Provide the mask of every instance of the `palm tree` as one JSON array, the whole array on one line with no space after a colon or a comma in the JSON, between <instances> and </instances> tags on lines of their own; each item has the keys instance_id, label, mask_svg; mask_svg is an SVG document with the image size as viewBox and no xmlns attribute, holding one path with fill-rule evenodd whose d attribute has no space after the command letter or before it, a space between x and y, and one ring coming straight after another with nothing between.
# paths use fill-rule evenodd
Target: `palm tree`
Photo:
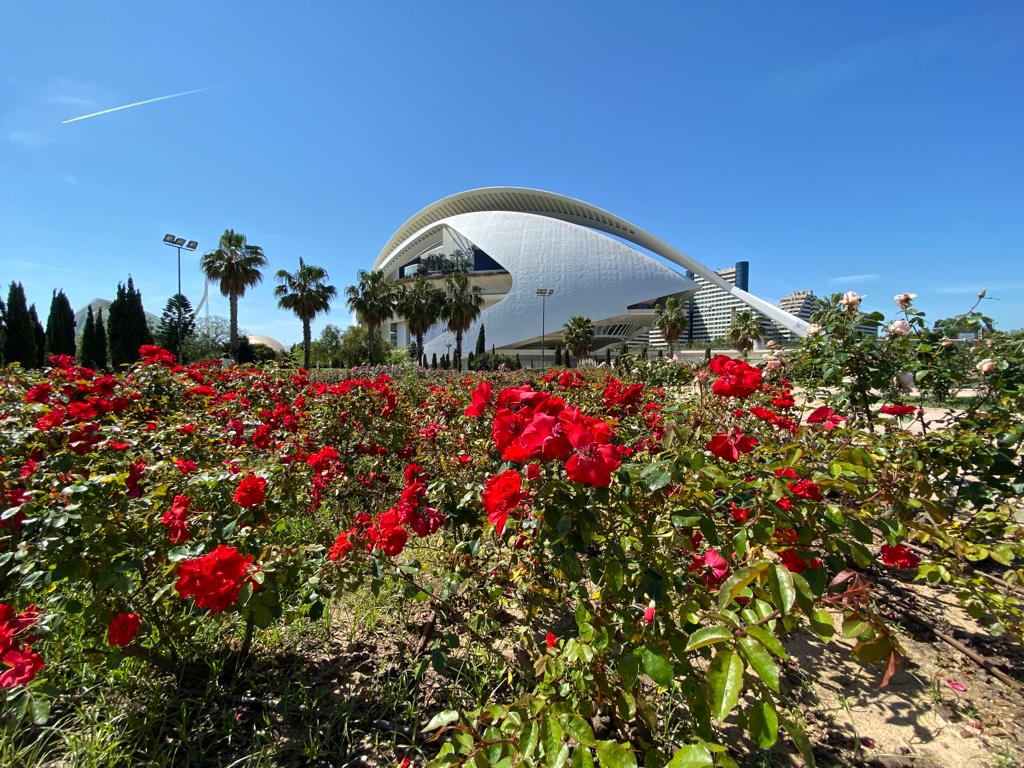
<instances>
[{"instance_id":1,"label":"palm tree","mask_svg":"<svg viewBox=\"0 0 1024 768\"><path fill-rule=\"evenodd\" d=\"M456 339L455 350L456 368L461 371L462 367L462 343L463 335L480 315L484 302L480 286L471 286L467 272L456 272L447 276L445 282L446 286L441 313L441 318L447 322L449 331L454 332Z\"/></svg>"},{"instance_id":2,"label":"palm tree","mask_svg":"<svg viewBox=\"0 0 1024 768\"><path fill-rule=\"evenodd\" d=\"M595 326L591 319L580 316L572 316L563 328L563 339L577 361L582 361L588 353L595 331Z\"/></svg>"},{"instance_id":3,"label":"palm tree","mask_svg":"<svg viewBox=\"0 0 1024 768\"><path fill-rule=\"evenodd\" d=\"M310 364L311 322L318 313L330 311L330 302L337 294L336 286L324 284L329 276L324 268L313 265L307 265L300 256L298 269L293 274L281 268L276 274L276 278L281 284L276 287L274 293L280 308L292 311L303 323L303 367L308 369Z\"/></svg>"},{"instance_id":4,"label":"palm tree","mask_svg":"<svg viewBox=\"0 0 1024 768\"><path fill-rule=\"evenodd\" d=\"M761 341L763 337L763 330L761 324L761 319L750 310L734 312L731 325L726 337L729 342L745 357L753 347L755 342Z\"/></svg>"},{"instance_id":5,"label":"palm tree","mask_svg":"<svg viewBox=\"0 0 1024 768\"><path fill-rule=\"evenodd\" d=\"M656 307L654 327L661 332L668 345L669 354L672 355L674 351L674 344L686 329L688 324L686 305L678 297L669 297L664 304Z\"/></svg>"},{"instance_id":6,"label":"palm tree","mask_svg":"<svg viewBox=\"0 0 1024 768\"><path fill-rule=\"evenodd\" d=\"M406 320L409 331L416 337L416 360L423 358L423 336L440 316L445 295L439 290L433 287L423 274L417 274L410 286L405 289L398 299L398 311Z\"/></svg>"},{"instance_id":7,"label":"palm tree","mask_svg":"<svg viewBox=\"0 0 1024 768\"><path fill-rule=\"evenodd\" d=\"M208 280L219 281L220 292L229 299L230 315L230 347L232 359L238 359L238 299L245 294L246 289L259 283L262 279L261 268L268 265L262 247L247 243L245 235L229 229L221 235L217 250L209 252L202 257L201 266Z\"/></svg>"},{"instance_id":8,"label":"palm tree","mask_svg":"<svg viewBox=\"0 0 1024 768\"><path fill-rule=\"evenodd\" d=\"M396 296L394 284L386 280L382 271L377 270L368 272L361 269L357 275L358 285L346 287L347 305L367 328L367 349L369 362L373 363L373 338L379 326L394 314L396 306Z\"/></svg>"}]
</instances>

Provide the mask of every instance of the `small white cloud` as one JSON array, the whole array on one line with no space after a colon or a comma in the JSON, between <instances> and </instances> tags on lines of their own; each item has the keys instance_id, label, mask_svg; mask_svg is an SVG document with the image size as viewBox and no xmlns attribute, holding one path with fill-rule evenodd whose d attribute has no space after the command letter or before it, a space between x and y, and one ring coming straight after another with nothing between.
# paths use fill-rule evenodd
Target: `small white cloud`
<instances>
[{"instance_id":1,"label":"small white cloud","mask_svg":"<svg viewBox=\"0 0 1024 768\"><path fill-rule=\"evenodd\" d=\"M839 284L860 283L877 281L881 276L880 274L870 273L868 274L842 275L829 278L829 283Z\"/></svg>"},{"instance_id":2,"label":"small white cloud","mask_svg":"<svg viewBox=\"0 0 1024 768\"><path fill-rule=\"evenodd\" d=\"M44 146L51 143L51 139L38 133L20 129L9 132L6 138L11 143L30 148L36 148Z\"/></svg>"}]
</instances>

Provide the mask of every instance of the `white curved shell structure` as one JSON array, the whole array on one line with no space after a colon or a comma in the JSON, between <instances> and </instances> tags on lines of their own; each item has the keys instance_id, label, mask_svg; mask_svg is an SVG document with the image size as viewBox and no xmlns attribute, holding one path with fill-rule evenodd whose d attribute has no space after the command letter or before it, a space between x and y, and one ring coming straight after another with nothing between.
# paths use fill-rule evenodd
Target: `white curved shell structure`
<instances>
[{"instance_id":1,"label":"white curved shell structure","mask_svg":"<svg viewBox=\"0 0 1024 768\"><path fill-rule=\"evenodd\" d=\"M415 214L392 235L373 264L390 279L403 281L419 269L440 280L440 274L425 269L431 258L458 252L467 254L472 281L482 288L487 303L477 322L464 336L464 350L471 347L480 323L485 326L487 345L506 353L532 354L539 348L542 331L542 301L536 290L551 289L554 294L544 300L543 330L549 347L572 315L588 317L598 326L594 350L610 343L630 340L652 323L654 301L672 295L686 297L696 291L695 282L608 234L646 249L712 282L775 322L803 337L808 323L726 282L717 273L625 220L582 201L538 190L502 187L473 190L442 199ZM426 355L443 354L455 339L439 322L424 339ZM410 341L400 318L396 318L392 339L401 345Z\"/></svg>"}]
</instances>

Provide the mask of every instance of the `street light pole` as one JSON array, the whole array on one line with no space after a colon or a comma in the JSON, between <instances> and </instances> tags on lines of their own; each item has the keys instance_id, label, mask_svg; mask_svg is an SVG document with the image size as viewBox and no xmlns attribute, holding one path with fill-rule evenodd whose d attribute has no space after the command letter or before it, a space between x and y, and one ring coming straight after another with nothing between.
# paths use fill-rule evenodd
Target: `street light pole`
<instances>
[{"instance_id":1,"label":"street light pole","mask_svg":"<svg viewBox=\"0 0 1024 768\"><path fill-rule=\"evenodd\" d=\"M545 338L546 334L545 330L545 312L546 298L554 294L554 289L546 288L538 288L536 291L536 295L540 296L542 300L542 337L541 341L542 363L542 369L545 369Z\"/></svg>"},{"instance_id":2,"label":"street light pole","mask_svg":"<svg viewBox=\"0 0 1024 768\"><path fill-rule=\"evenodd\" d=\"M182 318L182 309L179 297L182 295L181 290L181 251L182 247L189 251L195 251L198 246L198 242L194 240L186 240L186 238L176 236L172 234L165 234L162 242L166 245L175 247L177 251L177 292L176 296L177 314L176 324L177 344L177 355L179 365L183 362L181 330Z\"/></svg>"}]
</instances>

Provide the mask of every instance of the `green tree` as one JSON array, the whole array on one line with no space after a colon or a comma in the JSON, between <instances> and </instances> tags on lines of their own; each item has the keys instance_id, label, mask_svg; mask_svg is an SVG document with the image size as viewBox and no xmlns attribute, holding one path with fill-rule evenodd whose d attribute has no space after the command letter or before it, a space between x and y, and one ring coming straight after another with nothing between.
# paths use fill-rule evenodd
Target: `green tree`
<instances>
[{"instance_id":1,"label":"green tree","mask_svg":"<svg viewBox=\"0 0 1024 768\"><path fill-rule=\"evenodd\" d=\"M10 363L17 362L24 368L36 368L37 358L35 330L27 305L22 284L11 282L7 303L5 354L5 362Z\"/></svg>"},{"instance_id":2,"label":"green tree","mask_svg":"<svg viewBox=\"0 0 1024 768\"><path fill-rule=\"evenodd\" d=\"M449 331L456 335L454 366L457 370L462 370L462 345L463 335L480 315L484 304L484 300L480 287L471 285L468 274L464 272L456 272L445 277L445 291L442 317L447 323Z\"/></svg>"},{"instance_id":3,"label":"green tree","mask_svg":"<svg viewBox=\"0 0 1024 768\"><path fill-rule=\"evenodd\" d=\"M335 286L326 284L329 275L323 267L306 264L300 256L298 268L293 274L281 268L275 275L280 284L275 289L274 294L278 301L279 307L293 312L302 321L303 331L303 367L310 368L311 325L312 319L319 313L329 311L331 300L338 294Z\"/></svg>"},{"instance_id":4,"label":"green tree","mask_svg":"<svg viewBox=\"0 0 1024 768\"><path fill-rule=\"evenodd\" d=\"M486 353L486 349L485 328L483 324L481 324L478 334L476 342L475 355L479 356Z\"/></svg>"},{"instance_id":5,"label":"green tree","mask_svg":"<svg viewBox=\"0 0 1024 768\"><path fill-rule=\"evenodd\" d=\"M0 366L6 362L5 352L7 333L7 314L6 305L1 298L0 301Z\"/></svg>"},{"instance_id":6,"label":"green tree","mask_svg":"<svg viewBox=\"0 0 1024 768\"><path fill-rule=\"evenodd\" d=\"M91 368L98 368L96 361L96 329L95 320L91 305L87 307L87 313L81 337L80 345L77 356L82 365Z\"/></svg>"},{"instance_id":7,"label":"green tree","mask_svg":"<svg viewBox=\"0 0 1024 768\"><path fill-rule=\"evenodd\" d=\"M562 349L561 344L557 344L555 350L555 357L554 366L561 366L563 363Z\"/></svg>"},{"instance_id":8,"label":"green tree","mask_svg":"<svg viewBox=\"0 0 1024 768\"><path fill-rule=\"evenodd\" d=\"M398 300L398 311L405 319L410 333L414 335L418 357L423 355L423 336L437 320L441 313L444 297L441 291L433 287L423 274L418 273L414 278L410 286L405 289Z\"/></svg>"},{"instance_id":9,"label":"green tree","mask_svg":"<svg viewBox=\"0 0 1024 768\"><path fill-rule=\"evenodd\" d=\"M664 304L655 307L655 316L654 327L661 332L667 343L670 356L674 351L674 344L685 331L688 324L687 312L685 303L676 297L669 297Z\"/></svg>"},{"instance_id":10,"label":"green tree","mask_svg":"<svg viewBox=\"0 0 1024 768\"><path fill-rule=\"evenodd\" d=\"M135 362L139 359L138 349L143 345L152 344L153 340L143 306L141 294L134 286L133 280L130 276L126 285L118 284L117 296L108 309L108 322L111 365L115 368Z\"/></svg>"},{"instance_id":11,"label":"green tree","mask_svg":"<svg viewBox=\"0 0 1024 768\"><path fill-rule=\"evenodd\" d=\"M63 354L75 356L75 324L74 313L66 296L62 290L53 293L46 326L45 337L46 352L51 355Z\"/></svg>"},{"instance_id":12,"label":"green tree","mask_svg":"<svg viewBox=\"0 0 1024 768\"><path fill-rule=\"evenodd\" d=\"M108 337L103 318L103 311L102 309L97 312L95 327L95 368L103 370L108 367L109 352Z\"/></svg>"},{"instance_id":13,"label":"green tree","mask_svg":"<svg viewBox=\"0 0 1024 768\"><path fill-rule=\"evenodd\" d=\"M591 319L581 316L572 316L563 328L563 338L569 351L580 361L587 356L595 331L595 326Z\"/></svg>"},{"instance_id":14,"label":"green tree","mask_svg":"<svg viewBox=\"0 0 1024 768\"><path fill-rule=\"evenodd\" d=\"M245 293L247 289L260 283L262 279L261 269L267 265L267 260L261 247L247 242L246 235L228 229L221 235L217 249L206 253L201 260L201 266L208 280L219 282L220 293L229 299L229 319L230 325L229 348L233 359L237 359L238 343L238 301Z\"/></svg>"},{"instance_id":15,"label":"green tree","mask_svg":"<svg viewBox=\"0 0 1024 768\"><path fill-rule=\"evenodd\" d=\"M395 312L398 298L394 284L386 280L383 272L378 270L370 271L360 270L357 274L358 284L346 287L347 305L356 315L358 320L366 326L367 332L365 340L367 345L367 357L371 360L375 359L373 346L380 325L391 317Z\"/></svg>"},{"instance_id":16,"label":"green tree","mask_svg":"<svg viewBox=\"0 0 1024 768\"><path fill-rule=\"evenodd\" d=\"M163 311L157 331L157 343L162 347L174 353L180 360L184 360L184 346L195 333L196 327L193 308L187 297L182 294L176 294L169 299Z\"/></svg>"},{"instance_id":17,"label":"green tree","mask_svg":"<svg viewBox=\"0 0 1024 768\"><path fill-rule=\"evenodd\" d=\"M431 370L438 370L438 360L436 352L432 354L430 366Z\"/></svg>"},{"instance_id":18,"label":"green tree","mask_svg":"<svg viewBox=\"0 0 1024 768\"><path fill-rule=\"evenodd\" d=\"M46 352L45 348L46 338L45 331L39 319L35 304L31 304L29 314L33 329L35 344L35 368L41 368L45 365L46 359Z\"/></svg>"},{"instance_id":19,"label":"green tree","mask_svg":"<svg viewBox=\"0 0 1024 768\"><path fill-rule=\"evenodd\" d=\"M764 336L760 318L750 310L734 312L726 338L745 358L756 342L760 342Z\"/></svg>"}]
</instances>

